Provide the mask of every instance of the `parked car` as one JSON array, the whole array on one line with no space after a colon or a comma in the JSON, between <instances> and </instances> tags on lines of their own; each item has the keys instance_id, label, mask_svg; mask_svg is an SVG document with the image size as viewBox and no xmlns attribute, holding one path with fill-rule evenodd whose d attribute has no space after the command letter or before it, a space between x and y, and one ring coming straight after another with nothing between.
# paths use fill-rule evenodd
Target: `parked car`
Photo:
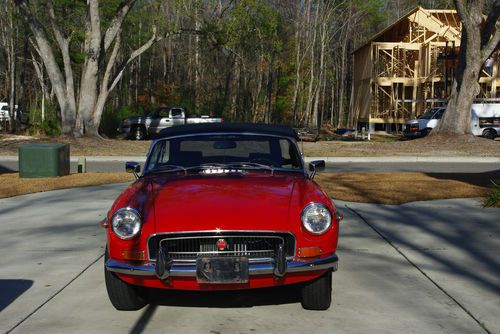
<instances>
[{"instance_id":1,"label":"parked car","mask_svg":"<svg viewBox=\"0 0 500 334\"><path fill-rule=\"evenodd\" d=\"M470 130L473 135L480 136L491 139L495 139L495 137L500 136L500 103L474 103L471 108ZM436 107L426 110L424 114L417 119L411 120L407 122L404 131L404 135L409 138L422 137L430 133L432 129L436 127L446 110L446 106Z\"/></svg>"},{"instance_id":2,"label":"parked car","mask_svg":"<svg viewBox=\"0 0 500 334\"><path fill-rule=\"evenodd\" d=\"M303 308L315 310L329 309L332 292L332 272L337 270L338 259L336 252L341 215L330 198L313 179L317 171L324 167L324 161L311 161L308 173L297 145L297 135L295 131L282 125L218 124L197 124L174 127L162 130L153 140L142 172L139 163L127 162L126 169L136 175L137 180L119 195L101 224L106 228L105 279L109 299L117 310L138 310L147 303L146 290L150 288L181 290L234 290L272 287L300 283Z\"/></svg>"},{"instance_id":3,"label":"parked car","mask_svg":"<svg viewBox=\"0 0 500 334\"><path fill-rule=\"evenodd\" d=\"M180 125L202 123L219 123L223 122L223 118L216 118L207 116L197 117L186 117L186 112L184 108L180 107L164 106L154 110L145 116L134 116L123 120L118 129L118 132L127 134L126 135L130 138L141 140L158 133L162 130L169 127Z\"/></svg>"},{"instance_id":4,"label":"parked car","mask_svg":"<svg viewBox=\"0 0 500 334\"><path fill-rule=\"evenodd\" d=\"M405 137L412 138L422 137L428 135L434 127L436 127L443 115L446 109L446 105L442 107L436 107L428 109L419 117L416 119L411 120L407 122L404 130L403 131Z\"/></svg>"}]
</instances>

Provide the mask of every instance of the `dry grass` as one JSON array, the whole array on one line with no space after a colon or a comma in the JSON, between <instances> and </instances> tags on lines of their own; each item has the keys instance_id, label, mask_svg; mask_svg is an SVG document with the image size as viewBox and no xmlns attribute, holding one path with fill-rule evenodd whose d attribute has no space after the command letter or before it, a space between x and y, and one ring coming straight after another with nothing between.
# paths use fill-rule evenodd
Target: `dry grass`
<instances>
[{"instance_id":1,"label":"dry grass","mask_svg":"<svg viewBox=\"0 0 500 334\"><path fill-rule=\"evenodd\" d=\"M335 199L356 202L390 204L400 204L415 201L455 198L483 197L488 195L491 176L487 173L479 174L467 174L467 182L461 179L466 177L458 173L447 175L443 174L431 175L420 173L325 173L318 175L316 179L327 193ZM20 178L16 172L8 174L0 174L0 198L10 197L25 194L59 189L126 182L133 182L133 175L125 173L96 173L74 174L68 176L52 178Z\"/></svg>"},{"instance_id":2,"label":"dry grass","mask_svg":"<svg viewBox=\"0 0 500 334\"><path fill-rule=\"evenodd\" d=\"M432 175L421 173L393 173L386 172L382 173L325 173L317 176L317 181L328 194L335 199L355 202L389 204L400 204L417 201L457 198L470 198L487 196L490 190L487 185L489 180L489 174L472 174L470 181L463 180L459 174L453 175L440 174Z\"/></svg>"},{"instance_id":3,"label":"dry grass","mask_svg":"<svg viewBox=\"0 0 500 334\"><path fill-rule=\"evenodd\" d=\"M53 190L87 186L100 185L114 183L129 182L134 179L133 175L124 172L122 173L96 173L74 174L66 176L51 178L19 178L19 173L14 173L0 174L0 198L4 198L9 197L32 193Z\"/></svg>"}]
</instances>

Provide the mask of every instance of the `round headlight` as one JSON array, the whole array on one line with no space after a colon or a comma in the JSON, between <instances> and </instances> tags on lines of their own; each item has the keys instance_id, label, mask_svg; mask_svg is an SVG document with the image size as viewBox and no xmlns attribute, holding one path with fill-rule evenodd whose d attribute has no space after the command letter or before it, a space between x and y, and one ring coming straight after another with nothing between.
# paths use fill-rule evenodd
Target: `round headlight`
<instances>
[{"instance_id":1,"label":"round headlight","mask_svg":"<svg viewBox=\"0 0 500 334\"><path fill-rule=\"evenodd\" d=\"M139 233L141 226L141 218L139 213L135 209L131 208L121 208L115 212L112 218L111 225L114 232L118 237L125 240L130 239L134 237Z\"/></svg>"},{"instance_id":2,"label":"round headlight","mask_svg":"<svg viewBox=\"0 0 500 334\"><path fill-rule=\"evenodd\" d=\"M313 234L319 235L325 233L330 227L332 222L332 218L330 212L326 206L320 203L312 203L307 205L302 212L302 223L306 230Z\"/></svg>"}]
</instances>

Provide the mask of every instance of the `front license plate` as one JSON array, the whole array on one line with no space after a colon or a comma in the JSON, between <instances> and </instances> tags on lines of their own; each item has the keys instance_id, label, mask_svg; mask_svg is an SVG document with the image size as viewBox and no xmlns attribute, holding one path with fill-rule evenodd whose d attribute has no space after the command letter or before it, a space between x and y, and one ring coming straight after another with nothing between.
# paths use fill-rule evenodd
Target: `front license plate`
<instances>
[{"instance_id":1,"label":"front license plate","mask_svg":"<svg viewBox=\"0 0 500 334\"><path fill-rule=\"evenodd\" d=\"M248 262L248 257L202 257L197 259L197 281L200 283L222 284L235 283L247 283L249 279Z\"/></svg>"}]
</instances>

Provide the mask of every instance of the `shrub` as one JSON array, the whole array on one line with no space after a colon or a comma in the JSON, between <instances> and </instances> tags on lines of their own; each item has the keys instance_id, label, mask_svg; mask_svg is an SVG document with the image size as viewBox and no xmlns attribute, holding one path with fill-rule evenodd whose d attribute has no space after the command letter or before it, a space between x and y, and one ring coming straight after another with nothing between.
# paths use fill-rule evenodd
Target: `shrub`
<instances>
[{"instance_id":1,"label":"shrub","mask_svg":"<svg viewBox=\"0 0 500 334\"><path fill-rule=\"evenodd\" d=\"M61 130L61 122L57 115L57 106L53 104L49 99L45 105L45 110L44 119L42 120L41 108L36 105L31 108L29 114L29 119L30 119L28 132L31 134L44 134L48 136L60 136L62 131Z\"/></svg>"},{"instance_id":2,"label":"shrub","mask_svg":"<svg viewBox=\"0 0 500 334\"><path fill-rule=\"evenodd\" d=\"M496 183L495 181L491 180L492 184L492 188L491 192L484 202L484 207L500 207L500 182Z\"/></svg>"}]
</instances>

